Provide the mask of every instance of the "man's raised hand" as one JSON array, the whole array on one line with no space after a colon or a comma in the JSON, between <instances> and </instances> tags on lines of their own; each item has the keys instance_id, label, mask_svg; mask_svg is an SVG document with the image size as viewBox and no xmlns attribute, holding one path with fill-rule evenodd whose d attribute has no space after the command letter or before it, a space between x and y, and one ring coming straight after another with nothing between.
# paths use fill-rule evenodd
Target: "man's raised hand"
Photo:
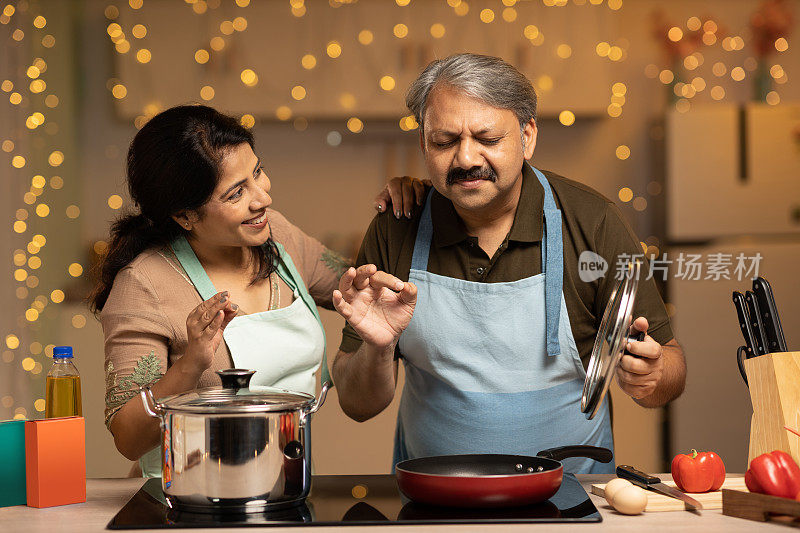
<instances>
[{"instance_id":1,"label":"man's raised hand","mask_svg":"<svg viewBox=\"0 0 800 533\"><path fill-rule=\"evenodd\" d=\"M338 290L333 290L333 303L337 311L344 317L367 344L380 349L385 349L394 345L411 320L416 302L417 288L413 283L404 282L394 276L379 270L372 263L355 268L350 268L341 277Z\"/></svg>"}]
</instances>

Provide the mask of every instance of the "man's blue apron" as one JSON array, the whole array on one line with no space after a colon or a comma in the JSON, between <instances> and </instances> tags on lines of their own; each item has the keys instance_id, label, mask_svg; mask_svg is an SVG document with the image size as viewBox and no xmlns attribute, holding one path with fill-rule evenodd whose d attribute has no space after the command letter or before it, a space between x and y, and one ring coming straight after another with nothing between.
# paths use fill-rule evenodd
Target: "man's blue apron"
<instances>
[{"instance_id":1,"label":"man's blue apron","mask_svg":"<svg viewBox=\"0 0 800 533\"><path fill-rule=\"evenodd\" d=\"M607 401L593 420L587 420L579 408L585 373L572 333L562 289L563 279L563 249L561 218L545 175L533 169L544 189L544 232L542 242L542 274L512 282L480 283L433 274L427 271L433 228L431 216L431 189L426 202L415 241L409 280L418 287L417 303L411 322L398 341L405 367L405 383L398 415L393 464L409 458L464 453L494 453L528 455L556 446L582 444L614 448ZM583 457L564 460L565 470L576 473L614 473L614 463L602 464Z\"/></svg>"}]
</instances>

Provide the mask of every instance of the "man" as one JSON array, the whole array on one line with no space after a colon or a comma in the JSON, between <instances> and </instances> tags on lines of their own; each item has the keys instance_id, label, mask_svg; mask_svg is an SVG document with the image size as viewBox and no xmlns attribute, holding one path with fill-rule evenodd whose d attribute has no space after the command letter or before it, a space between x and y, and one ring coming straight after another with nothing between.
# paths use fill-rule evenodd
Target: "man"
<instances>
[{"instance_id":1,"label":"man","mask_svg":"<svg viewBox=\"0 0 800 533\"><path fill-rule=\"evenodd\" d=\"M535 90L522 74L499 58L461 54L432 62L410 87L406 102L420 124L420 143L432 185L424 206L407 218L379 214L368 229L358 259L359 268L346 271L333 298L335 307L348 321L332 370L342 409L359 422L380 413L394 398L398 357L405 362L406 380L398 416L394 460L433 455L468 453L533 454L549 447L578 444L613 447L608 401L593 420L586 420L579 407L585 370L606 303L616 283L612 270L618 259L641 253L639 242L613 203L585 185L535 169L525 162L533 156L537 135ZM622 389L644 407L662 406L683 392L686 363L653 280L641 280L636 302L633 329L649 333L642 342L631 342L616 375ZM578 276L578 256L588 249L612 264L610 275L587 283ZM576 458L566 465L577 472L613 472L613 466Z\"/></svg>"}]
</instances>

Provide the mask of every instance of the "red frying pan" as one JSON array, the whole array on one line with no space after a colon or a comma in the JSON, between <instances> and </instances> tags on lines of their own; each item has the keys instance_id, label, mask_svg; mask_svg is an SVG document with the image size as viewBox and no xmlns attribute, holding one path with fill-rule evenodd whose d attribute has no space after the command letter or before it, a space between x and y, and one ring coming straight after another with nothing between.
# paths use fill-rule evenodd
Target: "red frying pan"
<instances>
[{"instance_id":1,"label":"red frying pan","mask_svg":"<svg viewBox=\"0 0 800 533\"><path fill-rule=\"evenodd\" d=\"M550 499L561 486L563 475L562 459L573 457L587 457L606 464L612 460L613 454L609 449L590 446L566 446L543 450L534 457L528 456L488 454L434 456L407 460L396 464L396 478L401 492L415 502L441 506L462 507L508 507L534 504Z\"/></svg>"}]
</instances>

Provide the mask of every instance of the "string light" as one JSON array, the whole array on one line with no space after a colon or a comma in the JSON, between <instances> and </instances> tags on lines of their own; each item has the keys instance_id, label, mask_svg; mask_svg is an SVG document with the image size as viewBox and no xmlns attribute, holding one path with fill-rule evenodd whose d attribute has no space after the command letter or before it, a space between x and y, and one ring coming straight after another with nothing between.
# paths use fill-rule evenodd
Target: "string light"
<instances>
[{"instance_id":1,"label":"string light","mask_svg":"<svg viewBox=\"0 0 800 533\"><path fill-rule=\"evenodd\" d=\"M381 77L379 81L379 85L382 90L387 91L391 91L396 87L396 83L393 77L388 75L384 75L386 76Z\"/></svg>"},{"instance_id":2,"label":"string light","mask_svg":"<svg viewBox=\"0 0 800 533\"><path fill-rule=\"evenodd\" d=\"M84 315L80 314L76 314L72 317L71 322L73 327L77 329L79 329L83 328L86 324L86 318Z\"/></svg>"},{"instance_id":3,"label":"string light","mask_svg":"<svg viewBox=\"0 0 800 533\"><path fill-rule=\"evenodd\" d=\"M204 64L208 62L210 58L209 52L205 49L199 49L195 52L194 57L195 61L199 64Z\"/></svg>"},{"instance_id":4,"label":"string light","mask_svg":"<svg viewBox=\"0 0 800 533\"><path fill-rule=\"evenodd\" d=\"M206 85L201 88L200 92L200 96L203 100L208 101L214 98L215 94L215 90L212 86Z\"/></svg>"},{"instance_id":5,"label":"string light","mask_svg":"<svg viewBox=\"0 0 800 533\"><path fill-rule=\"evenodd\" d=\"M114 85L111 91L114 98L119 99L125 98L127 94L127 88L123 85L118 83Z\"/></svg>"},{"instance_id":6,"label":"string light","mask_svg":"<svg viewBox=\"0 0 800 533\"><path fill-rule=\"evenodd\" d=\"M219 51L223 50L226 44L224 38L218 36L214 36L210 41L210 47L215 51Z\"/></svg>"},{"instance_id":7,"label":"string light","mask_svg":"<svg viewBox=\"0 0 800 533\"><path fill-rule=\"evenodd\" d=\"M253 87L258 84L259 79L258 76L254 70L248 68L243 70L240 75L241 81L248 87Z\"/></svg>"},{"instance_id":8,"label":"string light","mask_svg":"<svg viewBox=\"0 0 800 533\"><path fill-rule=\"evenodd\" d=\"M147 34L147 28L142 24L135 24L131 30L131 32L135 38L139 39L143 39Z\"/></svg>"},{"instance_id":9,"label":"string light","mask_svg":"<svg viewBox=\"0 0 800 533\"><path fill-rule=\"evenodd\" d=\"M78 263L71 263L68 268L68 273L73 277L78 277L82 275L83 271L83 266Z\"/></svg>"},{"instance_id":10,"label":"string light","mask_svg":"<svg viewBox=\"0 0 800 533\"><path fill-rule=\"evenodd\" d=\"M298 101L302 100L306 97L307 93L306 89L302 85L297 85L292 88L291 93L292 98Z\"/></svg>"},{"instance_id":11,"label":"string light","mask_svg":"<svg viewBox=\"0 0 800 533\"><path fill-rule=\"evenodd\" d=\"M770 105L774 106L779 104L780 102L780 97L779 95L775 90L768 92L765 98L765 101Z\"/></svg>"},{"instance_id":12,"label":"string light","mask_svg":"<svg viewBox=\"0 0 800 533\"><path fill-rule=\"evenodd\" d=\"M313 69L316 65L317 61L315 56L312 54L305 54L301 59L301 64L304 69L309 70Z\"/></svg>"},{"instance_id":13,"label":"string light","mask_svg":"<svg viewBox=\"0 0 800 533\"><path fill-rule=\"evenodd\" d=\"M279 106L276 110L276 116L279 120L284 121L289 120L292 115L291 109L287 106Z\"/></svg>"},{"instance_id":14,"label":"string light","mask_svg":"<svg viewBox=\"0 0 800 533\"><path fill-rule=\"evenodd\" d=\"M503 9L502 14L503 19L507 22L513 22L516 20L518 15L516 10L512 7L507 7Z\"/></svg>"},{"instance_id":15,"label":"string light","mask_svg":"<svg viewBox=\"0 0 800 533\"><path fill-rule=\"evenodd\" d=\"M358 37L358 41L363 45L368 45L372 43L374 38L373 32L367 29L359 31Z\"/></svg>"},{"instance_id":16,"label":"string light","mask_svg":"<svg viewBox=\"0 0 800 533\"><path fill-rule=\"evenodd\" d=\"M93 249L97 255L103 255L107 253L109 246L107 242L103 240L99 240L94 243ZM248 116L250 115L245 115Z\"/></svg>"},{"instance_id":17,"label":"string light","mask_svg":"<svg viewBox=\"0 0 800 533\"><path fill-rule=\"evenodd\" d=\"M339 57L342 52L342 48L339 42L334 40L329 42L326 47L326 52L328 56L335 59Z\"/></svg>"},{"instance_id":18,"label":"string light","mask_svg":"<svg viewBox=\"0 0 800 533\"><path fill-rule=\"evenodd\" d=\"M57 150L52 152L48 157L48 162L51 166L56 167L60 166L64 160L64 154L60 151Z\"/></svg>"},{"instance_id":19,"label":"string light","mask_svg":"<svg viewBox=\"0 0 800 533\"><path fill-rule=\"evenodd\" d=\"M347 122L347 126L348 130L354 133L359 133L363 131L364 126L362 121L356 117L350 117Z\"/></svg>"},{"instance_id":20,"label":"string light","mask_svg":"<svg viewBox=\"0 0 800 533\"><path fill-rule=\"evenodd\" d=\"M339 98L339 103L343 109L348 110L355 108L356 104L356 99L354 95L346 92L341 94Z\"/></svg>"},{"instance_id":21,"label":"string light","mask_svg":"<svg viewBox=\"0 0 800 533\"><path fill-rule=\"evenodd\" d=\"M137 51L136 56L137 61L143 64L149 63L151 59L152 55L150 51L145 48L143 48Z\"/></svg>"},{"instance_id":22,"label":"string light","mask_svg":"<svg viewBox=\"0 0 800 533\"><path fill-rule=\"evenodd\" d=\"M107 202L109 207L115 210L121 208L123 204L123 199L118 195L114 194L109 197Z\"/></svg>"}]
</instances>

